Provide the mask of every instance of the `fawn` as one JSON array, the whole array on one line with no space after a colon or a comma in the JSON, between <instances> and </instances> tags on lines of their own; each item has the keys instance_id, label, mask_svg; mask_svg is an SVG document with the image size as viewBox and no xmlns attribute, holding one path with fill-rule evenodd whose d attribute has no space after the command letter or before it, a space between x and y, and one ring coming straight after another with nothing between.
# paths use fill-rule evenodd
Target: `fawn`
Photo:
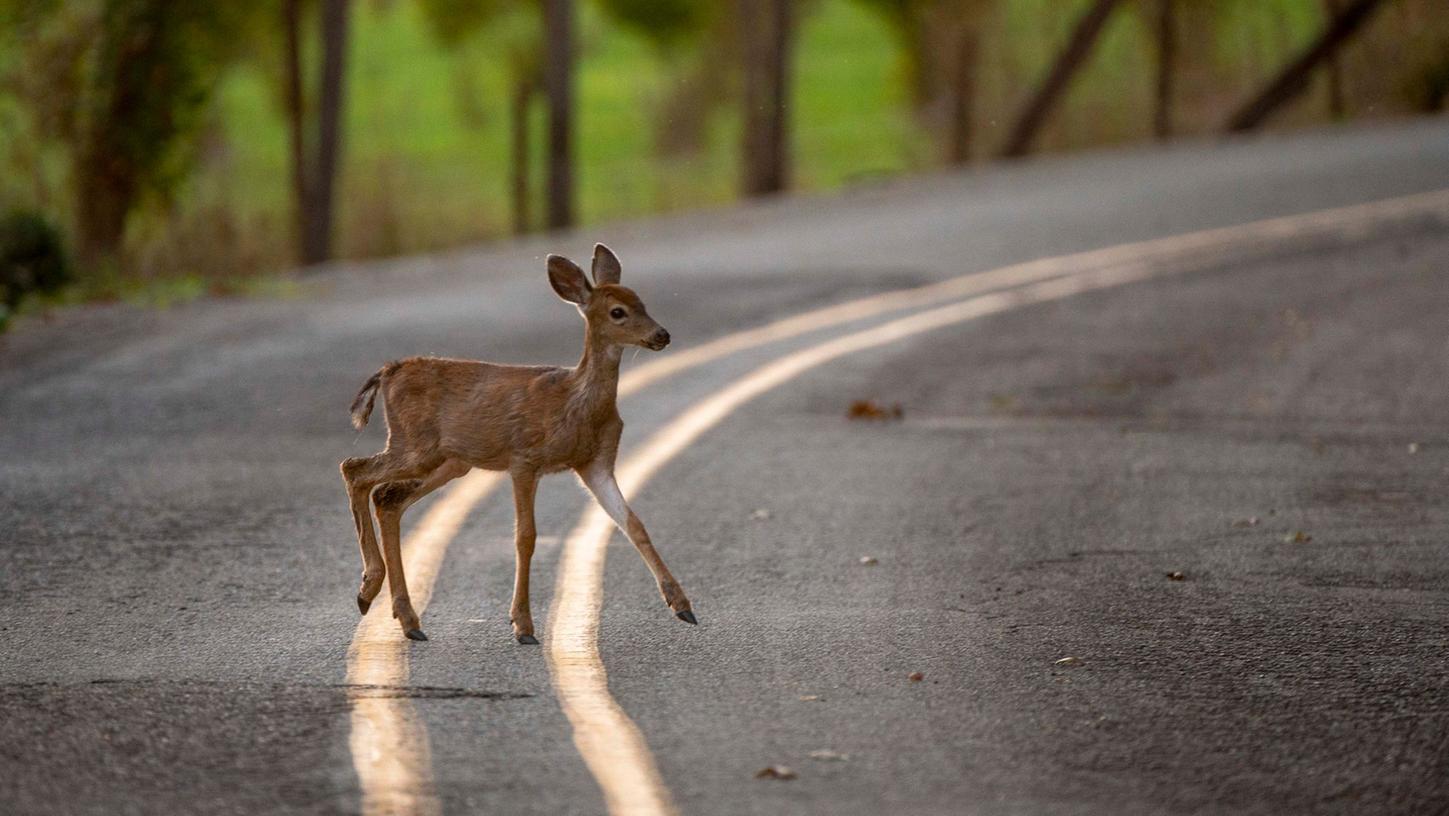
<instances>
[{"instance_id":1,"label":"fawn","mask_svg":"<svg viewBox=\"0 0 1449 816\"><path fill-rule=\"evenodd\" d=\"M400 552L400 518L409 505L473 467L510 473L514 492L516 565L510 617L515 638L522 644L537 644L529 601L529 570L535 543L534 503L539 476L571 468L644 559L670 609L684 622L697 624L689 600L656 551L645 528L626 502L615 480L614 467L623 424L615 406L620 362L625 345L661 350L670 342L670 334L651 317L636 293L620 285L621 265L613 251L598 243L593 256L591 285L580 267L566 258L549 254L546 264L550 285L560 298L575 305L586 322L583 355L575 368L503 365L477 361L419 357L388 363L366 381L350 408L353 425L360 430L367 424L377 393L383 393L388 435L385 449L374 456L350 458L341 463L365 569L356 602L364 615L387 577L395 616L408 639L427 640L408 596ZM380 555L369 511L371 497L383 541Z\"/></svg>"}]
</instances>

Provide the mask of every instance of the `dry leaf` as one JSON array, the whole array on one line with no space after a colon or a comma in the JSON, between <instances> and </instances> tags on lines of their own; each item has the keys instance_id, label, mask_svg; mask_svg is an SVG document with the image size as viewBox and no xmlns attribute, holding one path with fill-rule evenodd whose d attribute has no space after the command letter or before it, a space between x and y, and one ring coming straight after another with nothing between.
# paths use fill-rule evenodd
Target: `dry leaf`
<instances>
[{"instance_id":1,"label":"dry leaf","mask_svg":"<svg viewBox=\"0 0 1449 816\"><path fill-rule=\"evenodd\" d=\"M859 560L859 564L867 566L872 566L878 564L878 560L874 557L868 556L862 556Z\"/></svg>"},{"instance_id":2,"label":"dry leaf","mask_svg":"<svg viewBox=\"0 0 1449 816\"><path fill-rule=\"evenodd\" d=\"M1176 581L1181 581L1185 580L1185 574L1179 571L1172 571L1165 574L1169 580Z\"/></svg>"},{"instance_id":3,"label":"dry leaf","mask_svg":"<svg viewBox=\"0 0 1449 816\"><path fill-rule=\"evenodd\" d=\"M924 673L917 671L919 672L914 672L908 675L908 679L912 682L921 682L924 678Z\"/></svg>"},{"instance_id":4,"label":"dry leaf","mask_svg":"<svg viewBox=\"0 0 1449 816\"><path fill-rule=\"evenodd\" d=\"M851 403L847 412L847 418L854 420L867 420L876 421L898 419L903 418L903 409L899 403L894 404L888 408L882 406L871 400L856 400Z\"/></svg>"},{"instance_id":5,"label":"dry leaf","mask_svg":"<svg viewBox=\"0 0 1449 816\"><path fill-rule=\"evenodd\" d=\"M802 695L798 697L798 700L802 702L815 702L824 699L819 695L812 694L810 695Z\"/></svg>"},{"instance_id":6,"label":"dry leaf","mask_svg":"<svg viewBox=\"0 0 1449 816\"><path fill-rule=\"evenodd\" d=\"M1312 541L1312 536L1300 530L1287 535L1283 539L1285 543L1306 543Z\"/></svg>"},{"instance_id":7,"label":"dry leaf","mask_svg":"<svg viewBox=\"0 0 1449 816\"><path fill-rule=\"evenodd\" d=\"M797 774L792 769L782 766L769 766L760 770L754 775L756 779L765 779L792 780L797 778Z\"/></svg>"},{"instance_id":8,"label":"dry leaf","mask_svg":"<svg viewBox=\"0 0 1449 816\"><path fill-rule=\"evenodd\" d=\"M809 753L810 758L820 761L836 761L843 762L849 760L849 755L829 750L816 750Z\"/></svg>"},{"instance_id":9,"label":"dry leaf","mask_svg":"<svg viewBox=\"0 0 1449 816\"><path fill-rule=\"evenodd\" d=\"M1054 664L1060 666L1077 666L1082 664L1082 659L1074 656L1067 656L1054 661Z\"/></svg>"}]
</instances>

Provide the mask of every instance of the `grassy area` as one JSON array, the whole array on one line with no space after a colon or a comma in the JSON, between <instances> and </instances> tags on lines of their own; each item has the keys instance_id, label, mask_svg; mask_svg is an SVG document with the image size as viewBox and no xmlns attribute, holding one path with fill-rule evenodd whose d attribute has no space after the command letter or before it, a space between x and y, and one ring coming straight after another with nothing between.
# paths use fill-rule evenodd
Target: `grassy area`
<instances>
[{"instance_id":1,"label":"grassy area","mask_svg":"<svg viewBox=\"0 0 1449 816\"><path fill-rule=\"evenodd\" d=\"M350 59L339 240L346 255L380 255L438 247L505 234L509 225L508 79L504 60L489 57L504 51L510 31L488 32L455 53L438 49L415 3L358 3ZM617 28L586 4L581 22L582 57L578 75L578 210L585 224L671 209L718 205L734 200L738 181L737 112L729 104L698 112L708 118L702 150L661 159L654 144L659 106L682 70L632 32ZM825 190L864 176L891 173L921 164L930 151L928 137L915 126L896 68L897 56L887 31L866 11L847 0L824 0L805 22L798 43L795 93L794 174L798 187ZM244 66L225 80L218 107L222 147L203 165L186 196L189 208L224 207L242 222L283 232L290 201L286 138L273 76L258 66ZM542 109L535 110L535 159L542 147ZM534 167L535 191L542 188L541 167Z\"/></svg>"}]
</instances>

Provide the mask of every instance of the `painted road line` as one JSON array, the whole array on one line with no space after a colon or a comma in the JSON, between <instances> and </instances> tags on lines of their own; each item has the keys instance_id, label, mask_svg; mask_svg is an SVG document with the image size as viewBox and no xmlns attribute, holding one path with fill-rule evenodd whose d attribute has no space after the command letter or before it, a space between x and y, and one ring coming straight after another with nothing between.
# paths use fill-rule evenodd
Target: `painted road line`
<instances>
[{"instance_id":1,"label":"painted road line","mask_svg":"<svg viewBox=\"0 0 1449 816\"><path fill-rule=\"evenodd\" d=\"M408 643L391 616L391 603L382 598L359 623L348 654L347 683L352 689L350 750L362 793L362 813L368 816L399 814L434 816L442 811L432 781L430 741L411 701L397 692L409 679ZM413 606L420 616L427 608L439 568L448 547L472 509L502 481L502 473L473 470L459 480L444 498L432 505L409 536L402 553Z\"/></svg>"},{"instance_id":2,"label":"painted road line","mask_svg":"<svg viewBox=\"0 0 1449 816\"><path fill-rule=\"evenodd\" d=\"M1254 242L1271 242L1313 233L1350 231L1369 222L1449 210L1449 190L1421 195L1174 236L1033 261L962 276L922 287L879 294L811 311L729 335L642 365L621 377L619 395L626 396L673 375L744 350L908 308L916 308L1119 263L1132 259L1161 263ZM354 686L351 749L363 793L364 813L436 813L437 801L432 789L427 736L408 699L367 688L405 685L408 677L408 644L390 618L389 604L375 607L357 628L348 657L347 683ZM441 495L403 542L403 554L415 608L423 612L445 552L468 513L500 483L501 475L473 471ZM611 706L627 724L627 717L609 700ZM607 695L600 664L601 691Z\"/></svg>"},{"instance_id":3,"label":"painted road line","mask_svg":"<svg viewBox=\"0 0 1449 816\"><path fill-rule=\"evenodd\" d=\"M602 509L593 505L565 541L548 626L549 663L557 696L574 730L574 742L602 790L612 816L666 816L676 811L642 733L608 691L607 672L599 654L598 637L607 547L615 525ZM1148 279L1174 270L1166 262L1183 258L1167 250L1166 239L1137 245L1143 251L1136 257L1117 248L1057 260L1069 266L1071 258L1087 259L1087 271L961 300L820 343L775 359L693 406L653 435L615 471L624 494L636 494L652 476L689 445L744 404L814 368L848 354L897 342L934 330L1022 307ZM1294 239L1317 230L1340 230L1358 227L1364 217L1395 216L1419 211L1399 201L1318 213L1297 218L1297 230L1284 218L1237 228L1243 238ZM1185 253L1217 248L1225 234L1216 230L1210 242L1200 234L1185 236ZM1437 215L1449 209L1449 194L1413 198L1417 208L1428 204Z\"/></svg>"}]
</instances>

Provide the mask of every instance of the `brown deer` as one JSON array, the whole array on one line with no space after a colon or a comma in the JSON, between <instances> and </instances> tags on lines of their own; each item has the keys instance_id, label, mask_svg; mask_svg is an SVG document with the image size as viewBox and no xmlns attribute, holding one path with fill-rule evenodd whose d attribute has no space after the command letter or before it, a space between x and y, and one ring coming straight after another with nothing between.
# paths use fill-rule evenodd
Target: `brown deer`
<instances>
[{"instance_id":1,"label":"brown deer","mask_svg":"<svg viewBox=\"0 0 1449 816\"><path fill-rule=\"evenodd\" d=\"M400 519L409 505L473 467L510 473L514 490L516 567L510 615L514 636L520 644L537 644L529 601L529 570L535 543L534 503L539 476L571 468L638 550L656 580L664 600L679 619L696 624L689 600L658 554L644 526L628 506L615 481L614 467L623 424L615 407L620 361L625 346L662 350L670 341L669 333L652 318L635 292L620 285L621 265L613 252L600 243L594 250L591 285L580 267L562 256L547 256L549 283L560 298L576 306L586 322L583 356L575 368L503 365L477 361L419 357L388 363L366 381L350 409L355 428L365 427L378 392L383 393L388 435L385 450L373 456L346 459L341 465L365 567L356 604L364 615L388 578L394 614L408 639L427 640L408 595L400 551ZM380 555L369 512L369 496L375 509L383 543Z\"/></svg>"}]
</instances>

